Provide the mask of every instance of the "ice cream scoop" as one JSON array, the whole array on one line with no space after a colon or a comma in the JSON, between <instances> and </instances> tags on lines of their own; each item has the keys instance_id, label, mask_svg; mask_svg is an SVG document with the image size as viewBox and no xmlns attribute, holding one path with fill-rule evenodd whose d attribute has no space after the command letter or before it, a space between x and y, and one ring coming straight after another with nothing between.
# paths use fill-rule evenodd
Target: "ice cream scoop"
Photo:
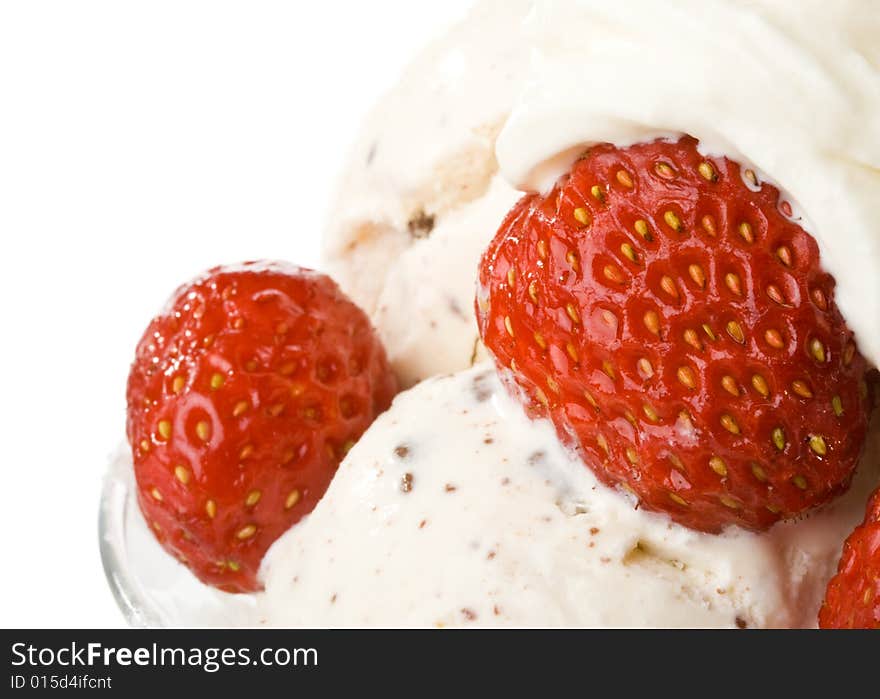
<instances>
[{"instance_id":1,"label":"ice cream scoop","mask_svg":"<svg viewBox=\"0 0 880 699\"><path fill-rule=\"evenodd\" d=\"M850 493L802 522L781 524L761 535L733 528L717 537L674 525L667 517L636 509L627 497L598 483L592 473L560 445L551 424L544 420L530 421L487 364L454 375L431 379L398 396L391 409L374 423L343 463L326 494L309 518L280 538L269 551L262 570L266 591L259 604L269 624L301 626L659 626L768 627L813 626L826 582L834 570L842 539L862 514L866 494L877 479L877 458L867 459ZM875 458L880 448L880 431L874 430L869 449Z\"/></svg>"}]
</instances>

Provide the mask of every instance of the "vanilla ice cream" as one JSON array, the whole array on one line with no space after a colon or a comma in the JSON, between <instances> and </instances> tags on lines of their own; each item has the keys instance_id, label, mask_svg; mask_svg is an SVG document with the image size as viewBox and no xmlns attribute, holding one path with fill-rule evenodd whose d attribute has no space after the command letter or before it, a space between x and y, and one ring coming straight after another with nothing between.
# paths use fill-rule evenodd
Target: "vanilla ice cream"
<instances>
[{"instance_id":1,"label":"vanilla ice cream","mask_svg":"<svg viewBox=\"0 0 880 699\"><path fill-rule=\"evenodd\" d=\"M371 315L393 366L405 386L429 376L470 366L477 349L478 334L473 309L474 287L479 258L504 216L521 195L500 176L494 150L496 136L514 104L528 67L528 48L522 33L522 21L532 3L525 0L492 0L478 3L467 19L429 46L405 71L396 87L382 99L365 122L336 191L324 241L325 266L345 291Z\"/></svg>"},{"instance_id":2,"label":"vanilla ice cream","mask_svg":"<svg viewBox=\"0 0 880 699\"><path fill-rule=\"evenodd\" d=\"M721 536L699 533L672 523L666 516L635 509L632 501L600 484L589 469L561 446L549 421L530 421L502 386L493 368L486 363L454 375L431 379L398 396L391 409L379 418L346 457L326 494L309 517L283 535L268 552L261 571L266 587L260 601L262 615L271 624L299 626L614 626L811 627L838 558L841 542L862 516L867 494L879 478L880 424L875 426L860 474L848 494L800 523L783 523L760 535L733 528Z\"/></svg>"},{"instance_id":3,"label":"vanilla ice cream","mask_svg":"<svg viewBox=\"0 0 880 699\"><path fill-rule=\"evenodd\" d=\"M836 300L865 357L880 366L880 260L880 12L875 4L861 0L678 0L660 3L650 0L538 0L524 30L534 51L524 90L498 140L498 156L504 176L522 190L547 188L587 145L601 141L624 145L685 132L697 138L706 151L731 157L763 173L788 194L804 214L805 227L819 242L822 266L837 280Z\"/></svg>"}]
</instances>

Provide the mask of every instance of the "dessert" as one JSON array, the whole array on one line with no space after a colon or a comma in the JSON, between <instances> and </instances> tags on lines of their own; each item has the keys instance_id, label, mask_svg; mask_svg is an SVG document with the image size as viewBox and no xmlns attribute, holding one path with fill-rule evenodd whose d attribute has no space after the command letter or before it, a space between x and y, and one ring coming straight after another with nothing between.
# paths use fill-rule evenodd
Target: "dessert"
<instances>
[{"instance_id":1,"label":"dessert","mask_svg":"<svg viewBox=\"0 0 880 699\"><path fill-rule=\"evenodd\" d=\"M643 626L810 627L815 621L845 538L861 520L869 494L880 482L880 422L870 419L872 382L864 373L880 359L880 282L872 272L880 263L880 232L872 215L880 194L880 133L876 121L880 57L867 28L880 28L858 3L807 3L796 12L779 1L613 5L586 0L478 3L471 17L426 51L368 121L342 182L326 236L327 268L371 319L404 392L355 441L312 510L273 540L244 596L210 591L213 619L253 624L339 626ZM823 625L861 623L846 606L865 591L874 564L861 553L852 569L844 562L824 604ZM602 157L629 165L601 171ZM854 533L848 550L857 552L864 528Z\"/></svg>"}]
</instances>

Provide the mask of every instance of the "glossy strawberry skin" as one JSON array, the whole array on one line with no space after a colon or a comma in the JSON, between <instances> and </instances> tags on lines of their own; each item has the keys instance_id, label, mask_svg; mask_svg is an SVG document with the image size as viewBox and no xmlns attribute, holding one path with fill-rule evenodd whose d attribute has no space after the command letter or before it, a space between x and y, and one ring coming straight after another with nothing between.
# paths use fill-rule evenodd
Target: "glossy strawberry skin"
<instances>
[{"instance_id":1,"label":"glossy strawberry skin","mask_svg":"<svg viewBox=\"0 0 880 699\"><path fill-rule=\"evenodd\" d=\"M824 602L819 614L819 628L838 629L880 629L880 488L869 501L863 523L849 536L844 545L836 576L829 582Z\"/></svg>"},{"instance_id":2,"label":"glossy strawberry skin","mask_svg":"<svg viewBox=\"0 0 880 699\"><path fill-rule=\"evenodd\" d=\"M391 400L397 388L383 350L365 314L344 296L333 281L317 272L269 263L251 263L233 268L217 268L177 290L165 310L148 326L139 344L129 378L127 435L132 448L139 504L162 547L187 565L200 580L231 593L258 590L257 571L264 552L278 536L312 510L327 488L344 453Z\"/></svg>"},{"instance_id":3,"label":"glossy strawberry skin","mask_svg":"<svg viewBox=\"0 0 880 699\"><path fill-rule=\"evenodd\" d=\"M658 141L620 149L605 144L592 148L546 196L527 195L511 211L482 259L476 311L483 341L536 415L549 415L563 440L573 445L604 482L629 488L646 508L669 513L676 522L714 533L730 523L757 531L823 503L848 488L864 439L869 408L864 380L867 367L835 304L833 279L821 270L817 245L798 223L776 189L728 159L700 155L695 139L685 137L677 142Z\"/></svg>"}]
</instances>

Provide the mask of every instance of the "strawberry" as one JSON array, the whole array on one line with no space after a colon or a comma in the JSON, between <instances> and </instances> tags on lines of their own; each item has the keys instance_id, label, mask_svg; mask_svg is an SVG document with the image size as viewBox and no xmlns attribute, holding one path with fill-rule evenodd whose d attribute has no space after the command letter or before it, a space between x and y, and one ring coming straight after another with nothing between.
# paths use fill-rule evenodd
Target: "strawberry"
<instances>
[{"instance_id":1,"label":"strawberry","mask_svg":"<svg viewBox=\"0 0 880 699\"><path fill-rule=\"evenodd\" d=\"M836 576L829 582L824 602L819 614L819 628L880 629L880 488L869 501L864 521L846 540Z\"/></svg>"},{"instance_id":2,"label":"strawberry","mask_svg":"<svg viewBox=\"0 0 880 699\"><path fill-rule=\"evenodd\" d=\"M397 387L383 349L364 313L327 277L314 271L264 263L250 263L234 268L216 268L178 289L163 312L151 322L139 343L129 377L127 435L132 447L140 508L162 546L190 568L200 580L231 593L258 590L256 574L263 555L276 538L314 508L328 486L344 454L391 401Z\"/></svg>"},{"instance_id":3,"label":"strawberry","mask_svg":"<svg viewBox=\"0 0 880 699\"><path fill-rule=\"evenodd\" d=\"M483 341L534 414L550 416L563 440L573 445L604 482L631 490L646 508L669 513L676 522L712 533L731 523L757 531L825 502L848 487L865 437L868 411L865 363L834 302L834 280L820 268L817 243L799 224L778 190L728 158L702 156L694 138L684 137L675 142L660 140L620 149L608 144L592 147L546 195L525 195L509 214L481 260L477 315Z\"/></svg>"}]
</instances>

